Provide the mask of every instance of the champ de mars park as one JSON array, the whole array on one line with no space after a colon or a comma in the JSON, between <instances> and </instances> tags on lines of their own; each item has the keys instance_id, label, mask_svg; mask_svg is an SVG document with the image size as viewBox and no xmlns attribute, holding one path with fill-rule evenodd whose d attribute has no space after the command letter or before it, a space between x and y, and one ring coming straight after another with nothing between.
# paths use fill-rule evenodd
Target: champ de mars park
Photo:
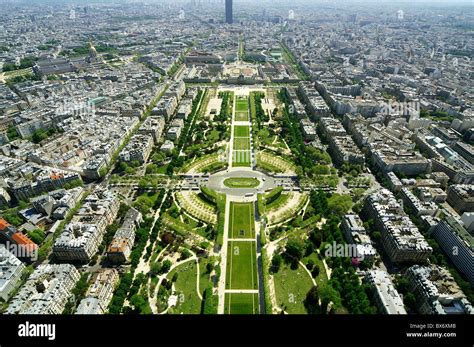
<instances>
[{"instance_id":1,"label":"champ de mars park","mask_svg":"<svg viewBox=\"0 0 474 347\"><path fill-rule=\"evenodd\" d=\"M118 188L138 184L142 193L133 204L145 213L154 205L161 221L160 239L156 245L146 243L147 255L136 258L137 266L133 276L122 278L120 285L131 285L132 299L121 298L116 291L110 307L111 313L126 312L133 307L142 313L165 314L285 314L375 312L368 299L368 295L351 266L350 251L325 260L326 245L343 244L343 235L339 228L341 217L352 209L372 189L370 179L362 181L358 175L361 169L355 166L335 168L329 155L322 147L318 149L307 145L301 133L298 119L291 105L287 89L279 86L252 86L206 85L201 88L190 117L188 133L184 133L179 154L165 165L150 164L141 175L135 172L117 177L113 175L109 181ZM361 187L351 194L347 187L355 182ZM167 178L166 172L174 172L179 180Z\"/></svg>"}]
</instances>

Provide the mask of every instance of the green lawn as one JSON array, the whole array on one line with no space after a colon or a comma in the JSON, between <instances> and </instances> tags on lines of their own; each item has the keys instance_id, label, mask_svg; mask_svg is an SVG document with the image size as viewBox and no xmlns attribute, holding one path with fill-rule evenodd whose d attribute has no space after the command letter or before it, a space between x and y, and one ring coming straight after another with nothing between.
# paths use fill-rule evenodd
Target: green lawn
<instances>
[{"instance_id":1,"label":"green lawn","mask_svg":"<svg viewBox=\"0 0 474 347\"><path fill-rule=\"evenodd\" d=\"M249 108L249 101L247 97L237 97L236 100L236 112L248 112Z\"/></svg>"},{"instance_id":2,"label":"green lawn","mask_svg":"<svg viewBox=\"0 0 474 347\"><path fill-rule=\"evenodd\" d=\"M178 272L178 278L174 284L177 297L178 295L177 305L168 311L171 314L200 314L201 310L201 300L198 295L196 285L197 287L197 266L195 261L189 261L170 272L166 279L171 280L174 274Z\"/></svg>"},{"instance_id":3,"label":"green lawn","mask_svg":"<svg viewBox=\"0 0 474 347\"><path fill-rule=\"evenodd\" d=\"M235 117L235 121L249 121L249 117L248 112L236 112Z\"/></svg>"},{"instance_id":4,"label":"green lawn","mask_svg":"<svg viewBox=\"0 0 474 347\"><path fill-rule=\"evenodd\" d=\"M238 126L234 126L234 137L250 137L250 130L249 126L245 126L239 125Z\"/></svg>"},{"instance_id":5,"label":"green lawn","mask_svg":"<svg viewBox=\"0 0 474 347\"><path fill-rule=\"evenodd\" d=\"M182 222L178 219L176 219L166 213L164 213L162 217L163 224L164 224L173 230L180 235L183 236L187 235L191 230L192 229L189 225Z\"/></svg>"},{"instance_id":6,"label":"green lawn","mask_svg":"<svg viewBox=\"0 0 474 347\"><path fill-rule=\"evenodd\" d=\"M316 267L317 265L319 269L320 270L319 274L315 279L318 284L323 283L328 281L328 277L322 260L318 258L318 253L314 252L313 253L306 257L302 259L302 262L306 265L310 259L312 260Z\"/></svg>"},{"instance_id":7,"label":"green lawn","mask_svg":"<svg viewBox=\"0 0 474 347\"><path fill-rule=\"evenodd\" d=\"M230 188L252 188L256 187L260 185L260 181L258 179L249 177L244 177L240 178L229 178L225 180L224 181L224 185Z\"/></svg>"},{"instance_id":8,"label":"green lawn","mask_svg":"<svg viewBox=\"0 0 474 347\"><path fill-rule=\"evenodd\" d=\"M254 203L239 203L231 202L230 207L230 219L229 223L230 227L229 238L254 238L255 236Z\"/></svg>"},{"instance_id":9,"label":"green lawn","mask_svg":"<svg viewBox=\"0 0 474 347\"><path fill-rule=\"evenodd\" d=\"M233 166L236 167L247 167L251 166L251 151L249 150L234 150L233 153Z\"/></svg>"},{"instance_id":10,"label":"green lawn","mask_svg":"<svg viewBox=\"0 0 474 347\"><path fill-rule=\"evenodd\" d=\"M258 294L249 293L228 293L225 297L225 305L224 314L258 314L259 312Z\"/></svg>"},{"instance_id":11,"label":"green lawn","mask_svg":"<svg viewBox=\"0 0 474 347\"><path fill-rule=\"evenodd\" d=\"M212 260L208 258L199 258L200 276L200 283L199 281L200 287L200 291L201 295L204 293L205 289L212 285L212 280L210 276L210 273L207 272L206 266L210 261L212 264Z\"/></svg>"},{"instance_id":12,"label":"green lawn","mask_svg":"<svg viewBox=\"0 0 474 347\"><path fill-rule=\"evenodd\" d=\"M274 274L275 294L278 307L283 308L288 314L306 314L307 312L304 306L304 301L308 292L313 286L310 276L300 264L296 270L292 270L289 265L283 264L277 274Z\"/></svg>"},{"instance_id":13,"label":"green lawn","mask_svg":"<svg viewBox=\"0 0 474 347\"><path fill-rule=\"evenodd\" d=\"M257 158L256 167L260 168L265 171L271 173L280 173L284 171L281 168L271 164L267 162L262 162L259 156L257 156Z\"/></svg>"},{"instance_id":14,"label":"green lawn","mask_svg":"<svg viewBox=\"0 0 474 347\"><path fill-rule=\"evenodd\" d=\"M228 244L227 265L226 274L226 289L258 289L256 252L256 242L250 241L230 241Z\"/></svg>"},{"instance_id":15,"label":"green lawn","mask_svg":"<svg viewBox=\"0 0 474 347\"><path fill-rule=\"evenodd\" d=\"M250 150L250 143L249 138L243 137L237 137L235 138L234 139L234 150Z\"/></svg>"},{"instance_id":16,"label":"green lawn","mask_svg":"<svg viewBox=\"0 0 474 347\"><path fill-rule=\"evenodd\" d=\"M267 210L274 210L279 209L279 208L287 203L289 199L290 194L281 194L279 197L272 202L266 206Z\"/></svg>"}]
</instances>

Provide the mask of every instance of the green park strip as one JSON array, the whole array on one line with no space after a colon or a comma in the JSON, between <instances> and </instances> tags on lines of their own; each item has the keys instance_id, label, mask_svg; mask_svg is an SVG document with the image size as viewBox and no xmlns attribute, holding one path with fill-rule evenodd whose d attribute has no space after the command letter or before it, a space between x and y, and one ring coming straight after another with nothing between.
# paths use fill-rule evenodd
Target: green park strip
<instances>
[{"instance_id":1,"label":"green park strip","mask_svg":"<svg viewBox=\"0 0 474 347\"><path fill-rule=\"evenodd\" d=\"M244 122L249 121L249 116L248 112L236 112L235 117L235 121L240 121Z\"/></svg>"},{"instance_id":2,"label":"green park strip","mask_svg":"<svg viewBox=\"0 0 474 347\"><path fill-rule=\"evenodd\" d=\"M243 137L245 138L241 138L237 137L235 138L234 139L234 150L250 150L250 143L249 138Z\"/></svg>"},{"instance_id":3,"label":"green park strip","mask_svg":"<svg viewBox=\"0 0 474 347\"><path fill-rule=\"evenodd\" d=\"M245 238L247 239L255 237L254 209L254 203L240 203L232 202L230 206L230 223L229 238Z\"/></svg>"},{"instance_id":4,"label":"green park strip","mask_svg":"<svg viewBox=\"0 0 474 347\"><path fill-rule=\"evenodd\" d=\"M233 153L233 164L231 164L235 167L250 167L251 165L251 151L249 150L234 150Z\"/></svg>"},{"instance_id":5,"label":"green park strip","mask_svg":"<svg viewBox=\"0 0 474 347\"><path fill-rule=\"evenodd\" d=\"M240 178L229 178L225 180L224 179L224 184L226 187L233 188L254 188L259 186L260 185L260 181L258 179L254 178L247 177L244 177Z\"/></svg>"},{"instance_id":6,"label":"green park strip","mask_svg":"<svg viewBox=\"0 0 474 347\"><path fill-rule=\"evenodd\" d=\"M249 126L241 125L237 125L235 126L234 127L234 137L238 137L236 138L242 137L246 138L250 137L250 130Z\"/></svg>"},{"instance_id":7,"label":"green park strip","mask_svg":"<svg viewBox=\"0 0 474 347\"><path fill-rule=\"evenodd\" d=\"M237 97L236 100L236 112L248 112L249 110L249 101L247 97Z\"/></svg>"},{"instance_id":8,"label":"green park strip","mask_svg":"<svg viewBox=\"0 0 474 347\"><path fill-rule=\"evenodd\" d=\"M226 289L241 290L258 290L257 270L256 249L256 242L252 241L230 241L228 244L228 248L226 274Z\"/></svg>"},{"instance_id":9,"label":"green park strip","mask_svg":"<svg viewBox=\"0 0 474 347\"><path fill-rule=\"evenodd\" d=\"M259 312L258 294L254 293L227 293L225 297L225 301L224 314L258 314Z\"/></svg>"}]
</instances>

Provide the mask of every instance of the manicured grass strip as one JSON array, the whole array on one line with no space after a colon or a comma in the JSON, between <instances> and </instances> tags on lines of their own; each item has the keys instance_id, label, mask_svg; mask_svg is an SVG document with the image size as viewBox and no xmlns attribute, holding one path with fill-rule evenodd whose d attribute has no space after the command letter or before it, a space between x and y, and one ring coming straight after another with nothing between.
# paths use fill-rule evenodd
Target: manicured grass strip
<instances>
[{"instance_id":1,"label":"manicured grass strip","mask_svg":"<svg viewBox=\"0 0 474 347\"><path fill-rule=\"evenodd\" d=\"M267 205L270 204L278 198L280 197L283 191L283 187L275 187L268 193L267 193L264 195L266 202Z\"/></svg>"},{"instance_id":2,"label":"manicured grass strip","mask_svg":"<svg viewBox=\"0 0 474 347\"><path fill-rule=\"evenodd\" d=\"M260 181L258 179L249 177L244 177L240 178L229 178L225 180L224 181L224 185L230 188L252 188L256 187L260 185Z\"/></svg>"},{"instance_id":3,"label":"manicured grass strip","mask_svg":"<svg viewBox=\"0 0 474 347\"><path fill-rule=\"evenodd\" d=\"M250 143L249 138L241 138L237 137L235 138L234 139L234 150L250 150Z\"/></svg>"},{"instance_id":4,"label":"manicured grass strip","mask_svg":"<svg viewBox=\"0 0 474 347\"><path fill-rule=\"evenodd\" d=\"M246 162L243 162L235 163L234 162L233 167L250 167L251 165L250 161Z\"/></svg>"},{"instance_id":5,"label":"manicured grass strip","mask_svg":"<svg viewBox=\"0 0 474 347\"><path fill-rule=\"evenodd\" d=\"M266 206L268 211L273 210L277 210L288 202L290 195L288 194L281 194L278 198Z\"/></svg>"},{"instance_id":6,"label":"manicured grass strip","mask_svg":"<svg viewBox=\"0 0 474 347\"><path fill-rule=\"evenodd\" d=\"M247 167L251 166L251 151L249 150L234 150L233 153L233 166L236 167Z\"/></svg>"},{"instance_id":7,"label":"manicured grass strip","mask_svg":"<svg viewBox=\"0 0 474 347\"><path fill-rule=\"evenodd\" d=\"M228 244L227 265L226 276L226 289L258 289L257 272L256 249L256 242L250 241L230 241Z\"/></svg>"},{"instance_id":8,"label":"manicured grass strip","mask_svg":"<svg viewBox=\"0 0 474 347\"><path fill-rule=\"evenodd\" d=\"M229 223L231 229L229 233L229 238L254 238L255 236L254 206L253 203L238 203L232 202L230 206L230 225Z\"/></svg>"},{"instance_id":9,"label":"manicured grass strip","mask_svg":"<svg viewBox=\"0 0 474 347\"><path fill-rule=\"evenodd\" d=\"M258 294L250 293L227 293L225 297L225 305L224 314L258 314L259 312Z\"/></svg>"},{"instance_id":10,"label":"manicured grass strip","mask_svg":"<svg viewBox=\"0 0 474 347\"><path fill-rule=\"evenodd\" d=\"M249 110L249 101L247 97L238 97L236 100L236 112L248 112Z\"/></svg>"},{"instance_id":11,"label":"manicured grass strip","mask_svg":"<svg viewBox=\"0 0 474 347\"><path fill-rule=\"evenodd\" d=\"M249 117L248 112L236 112L235 117L235 121L249 121Z\"/></svg>"},{"instance_id":12,"label":"manicured grass strip","mask_svg":"<svg viewBox=\"0 0 474 347\"><path fill-rule=\"evenodd\" d=\"M250 130L249 126L237 125L239 126L234 126L234 137L247 137L247 139L250 135Z\"/></svg>"}]
</instances>

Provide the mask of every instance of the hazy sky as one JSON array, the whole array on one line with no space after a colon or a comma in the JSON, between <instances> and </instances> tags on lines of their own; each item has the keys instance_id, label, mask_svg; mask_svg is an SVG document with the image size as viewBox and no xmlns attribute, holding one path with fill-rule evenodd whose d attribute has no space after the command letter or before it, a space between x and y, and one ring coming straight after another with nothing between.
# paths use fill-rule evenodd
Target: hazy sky
<instances>
[{"instance_id":1,"label":"hazy sky","mask_svg":"<svg viewBox=\"0 0 474 347\"><path fill-rule=\"evenodd\" d=\"M234 0L234 3L244 2L247 3L251 2L266 3L274 3L283 4L287 3L289 5L297 3L301 4L304 3L308 4L327 3L336 3L340 4L345 3L388 3L395 4L399 3L408 4L418 3L437 4L443 3L446 4L459 3L470 4L474 7L474 0ZM133 3L142 2L146 3L155 2L181 2L188 3L192 0L0 0L0 2L14 3L15 2L47 2L51 3L55 2L62 3L66 2L71 3L97 3L106 2L111 3L115 2L120 3ZM209 2L223 2L223 0L199 0L204 3Z\"/></svg>"},{"instance_id":2,"label":"hazy sky","mask_svg":"<svg viewBox=\"0 0 474 347\"><path fill-rule=\"evenodd\" d=\"M334 5L339 7L348 8L360 5L361 6L366 5L375 7L392 6L399 6L406 9L411 7L414 8L421 6L446 7L472 7L474 12L474 0L234 0L234 6L238 6L239 3L251 3L257 6L265 6L269 8L272 6L282 6L286 7L306 5L310 5L318 6L318 4L324 5ZM138 4L143 3L148 4L155 3L180 5L183 6L190 3L193 0L0 0L0 3L15 4L35 4L40 5L41 3L50 5L59 4L75 4L79 5L104 3L109 4L117 3L118 4ZM198 0L204 3L218 4L216 6L223 6L224 0Z\"/></svg>"}]
</instances>

